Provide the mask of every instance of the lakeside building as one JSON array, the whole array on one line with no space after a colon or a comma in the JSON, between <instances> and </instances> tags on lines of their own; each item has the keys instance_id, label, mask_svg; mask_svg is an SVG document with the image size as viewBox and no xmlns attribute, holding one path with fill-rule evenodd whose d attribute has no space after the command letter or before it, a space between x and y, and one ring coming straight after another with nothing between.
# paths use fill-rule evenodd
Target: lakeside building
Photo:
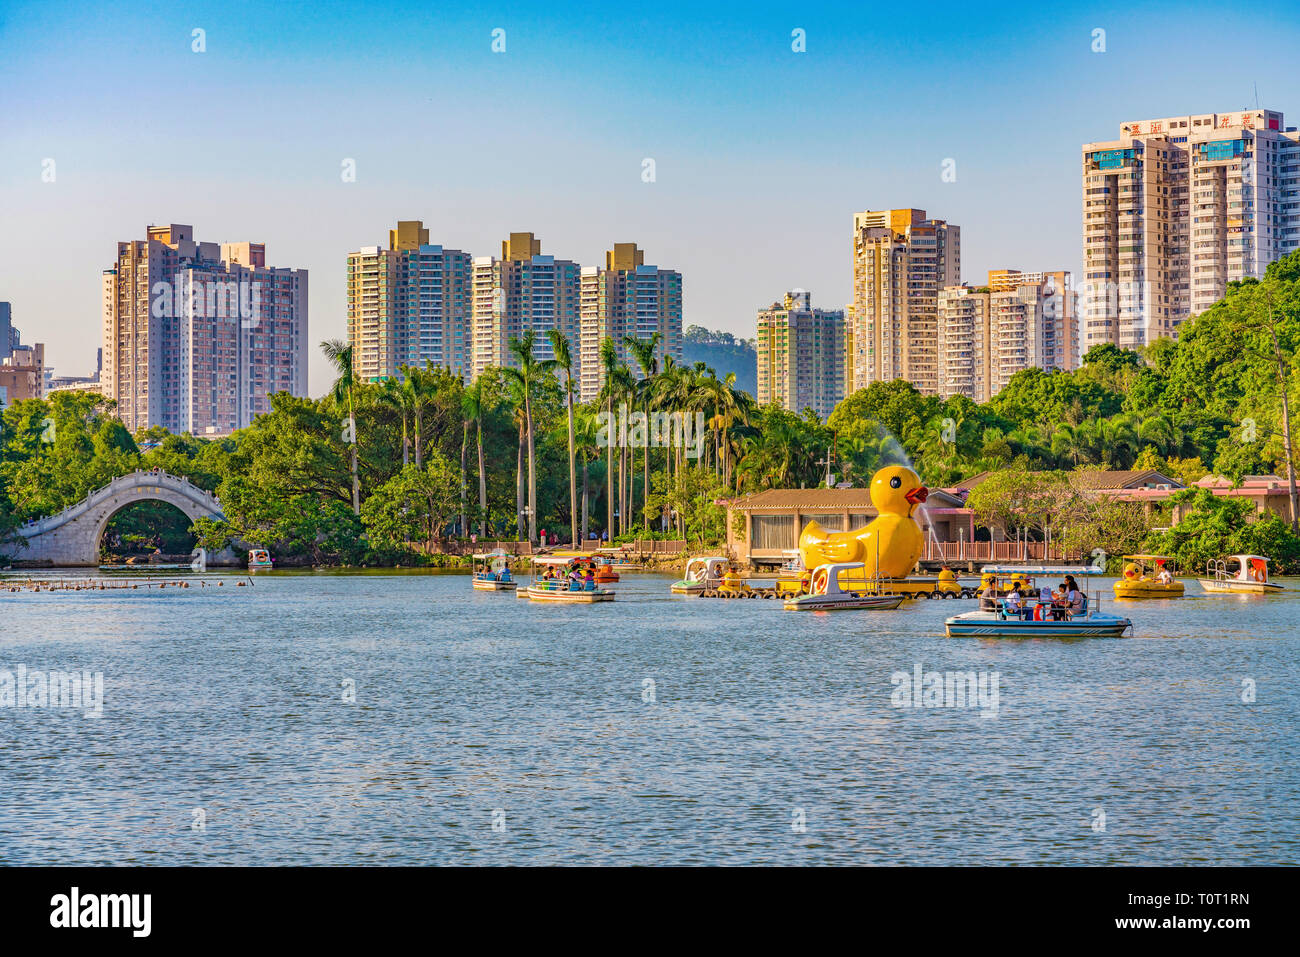
<instances>
[{"instance_id":1,"label":"lakeside building","mask_svg":"<svg viewBox=\"0 0 1300 957\"><path fill-rule=\"evenodd\" d=\"M905 379L925 394L938 394L939 380L937 345L937 311L939 290L960 284L960 228L943 220L928 218L924 209L895 209L855 213L853 233L853 328L849 394L874 382Z\"/></svg>"},{"instance_id":2,"label":"lakeside building","mask_svg":"<svg viewBox=\"0 0 1300 957\"><path fill-rule=\"evenodd\" d=\"M30 346L19 345L11 348L8 356L0 360L0 407L5 407L19 401L44 397L44 344L38 343Z\"/></svg>"},{"instance_id":3,"label":"lakeside building","mask_svg":"<svg viewBox=\"0 0 1300 957\"><path fill-rule=\"evenodd\" d=\"M13 324L11 302L0 302L0 408L19 401L44 397L47 374L44 355L44 344L23 345L20 332Z\"/></svg>"},{"instance_id":4,"label":"lakeside building","mask_svg":"<svg viewBox=\"0 0 1300 957\"><path fill-rule=\"evenodd\" d=\"M270 396L280 390L302 397L307 394L308 315L308 271L266 265L265 244L246 242L220 244L195 241L190 225L148 226L146 239L118 242L115 264L103 272L103 363L100 392L118 403L117 415L131 432L158 424L175 433L224 436L251 423L255 416L270 411Z\"/></svg>"},{"instance_id":5,"label":"lakeside building","mask_svg":"<svg viewBox=\"0 0 1300 957\"><path fill-rule=\"evenodd\" d=\"M824 421L846 395L846 340L844 311L812 308L810 292L800 290L786 293L782 301L758 312L756 341L757 359L757 401L761 404L775 403L798 414L810 408Z\"/></svg>"},{"instance_id":6,"label":"lakeside building","mask_svg":"<svg viewBox=\"0 0 1300 957\"><path fill-rule=\"evenodd\" d=\"M613 340L619 357L630 364L637 375L639 370L624 342L625 335L647 341L659 332L661 339L657 354L661 369L667 356L679 363L683 360L682 299L682 277L679 272L644 263L644 252L634 243L616 243L605 254L605 267L582 267L580 278L580 327L578 339L570 339L575 359L580 358L580 373L575 369L582 401L589 401L599 394L604 378L600 363L600 343L607 337Z\"/></svg>"},{"instance_id":7,"label":"lakeside building","mask_svg":"<svg viewBox=\"0 0 1300 957\"><path fill-rule=\"evenodd\" d=\"M1027 272L1006 269L990 271L986 287L949 286L939 291L936 323L938 390L940 396L964 395L982 404L1003 389L1014 374L1026 368L1072 370L1078 367L1078 335L1077 294L1071 287L1069 271Z\"/></svg>"},{"instance_id":8,"label":"lakeside building","mask_svg":"<svg viewBox=\"0 0 1300 957\"><path fill-rule=\"evenodd\" d=\"M1180 323L1221 299L1229 281L1263 276L1266 265L1300 247L1300 132L1284 126L1283 113L1262 109L1127 122L1121 125L1119 139L1082 145L1083 240L1084 265L1082 349L1109 342L1122 348L1137 348L1164 336L1175 336Z\"/></svg>"},{"instance_id":9,"label":"lakeside building","mask_svg":"<svg viewBox=\"0 0 1300 957\"><path fill-rule=\"evenodd\" d=\"M472 260L472 375L476 376L489 367L513 367L517 364L508 351L511 337L521 338L530 329L536 332L534 355L540 359L554 358L552 346L547 337L548 329L558 329L569 341L573 354L575 379L581 382L580 309L580 268L578 263L541 254L541 244L532 233L512 233L502 244L501 258L477 257Z\"/></svg>"},{"instance_id":10,"label":"lakeside building","mask_svg":"<svg viewBox=\"0 0 1300 957\"><path fill-rule=\"evenodd\" d=\"M799 534L810 520L815 520L827 531L845 531L861 528L878 517L868 488L819 488L808 489L769 489L726 502L727 552L734 559L761 567L777 567L797 555ZM977 534L972 515L961 498L944 490L932 489L924 513L918 516L926 539L942 544L972 541Z\"/></svg>"},{"instance_id":11,"label":"lakeside building","mask_svg":"<svg viewBox=\"0 0 1300 957\"><path fill-rule=\"evenodd\" d=\"M472 366L472 255L429 242L429 231L419 220L398 222L396 229L390 229L388 248L364 246L347 257L347 311L348 337L354 351L354 372L361 381L372 382L400 375L402 365L424 367L427 363L465 377Z\"/></svg>"}]
</instances>

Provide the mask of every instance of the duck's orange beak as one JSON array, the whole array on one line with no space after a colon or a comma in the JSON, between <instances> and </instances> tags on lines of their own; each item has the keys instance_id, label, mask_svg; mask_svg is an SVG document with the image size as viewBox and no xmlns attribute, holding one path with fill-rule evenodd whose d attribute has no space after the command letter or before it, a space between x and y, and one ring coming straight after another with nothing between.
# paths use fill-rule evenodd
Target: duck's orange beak
<instances>
[{"instance_id":1,"label":"duck's orange beak","mask_svg":"<svg viewBox=\"0 0 1300 957\"><path fill-rule=\"evenodd\" d=\"M922 485L908 492L905 497L908 502L913 505L923 504L927 501L928 495L928 489Z\"/></svg>"}]
</instances>

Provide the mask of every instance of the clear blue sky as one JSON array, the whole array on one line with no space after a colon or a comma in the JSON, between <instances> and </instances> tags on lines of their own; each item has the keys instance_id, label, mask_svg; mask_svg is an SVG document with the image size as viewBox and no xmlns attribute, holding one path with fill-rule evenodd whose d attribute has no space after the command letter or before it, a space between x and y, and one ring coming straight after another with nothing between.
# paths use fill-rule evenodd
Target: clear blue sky
<instances>
[{"instance_id":1,"label":"clear blue sky","mask_svg":"<svg viewBox=\"0 0 1300 957\"><path fill-rule=\"evenodd\" d=\"M638 241L651 261L684 272L685 321L752 337L755 310L791 287L808 288L819 306L843 306L851 290L851 215L860 209L914 206L962 226L964 279L981 280L987 268L1080 269L1079 145L1116 136L1122 120L1253 107L1255 99L1300 125L1300 5L1265 2L1235 8L1198 3L999 4L981 12L966 4L490 4L480 11L460 4L113 4L84 10L70 3L0 3L0 300L9 300L26 341L44 341L57 372L88 373L100 335L100 272L111 263L116 241L142 237L147 223L189 222L200 239L265 241L271 263L310 269L312 340L345 335L345 256L361 245L382 243L396 219L424 219L435 243L490 255L510 230L536 232L545 252L595 265L614 241ZM311 391L319 395L329 383L326 366L313 355ZM340 163L356 160L357 182L342 183ZM194 28L206 30L206 53L190 51ZM506 53L491 52L493 29L506 30ZM1106 30L1106 53L1092 53L1093 29ZM795 28L806 30L806 54L790 49ZM946 158L956 160L957 182L940 179ZM656 162L656 182L640 179L646 157ZM55 160L55 182L40 179L46 158Z\"/></svg>"}]
</instances>

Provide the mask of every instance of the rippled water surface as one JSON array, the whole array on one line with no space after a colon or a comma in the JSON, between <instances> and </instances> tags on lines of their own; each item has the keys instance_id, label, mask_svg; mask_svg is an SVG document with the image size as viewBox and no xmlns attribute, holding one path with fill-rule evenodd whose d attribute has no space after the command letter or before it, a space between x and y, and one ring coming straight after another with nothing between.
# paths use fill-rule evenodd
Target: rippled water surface
<instances>
[{"instance_id":1,"label":"rippled water surface","mask_svg":"<svg viewBox=\"0 0 1300 957\"><path fill-rule=\"evenodd\" d=\"M669 596L670 576L626 573L614 603L540 608L505 593L473 593L464 575L272 573L251 587L127 592L1 593L0 669L101 671L105 686L102 716L56 709L0 708L4 767L0 803L0 861L8 863L491 864L600 863L1295 863L1300 860L1300 591L1262 599L1201 596L1193 583L1182 600L1118 604L1136 623L1135 639L1064 642L944 639L943 617L974 608L972 601L919 601L890 612L786 613L776 601L718 601ZM998 673L997 715L970 708L894 708L892 674L924 670Z\"/></svg>"}]
</instances>

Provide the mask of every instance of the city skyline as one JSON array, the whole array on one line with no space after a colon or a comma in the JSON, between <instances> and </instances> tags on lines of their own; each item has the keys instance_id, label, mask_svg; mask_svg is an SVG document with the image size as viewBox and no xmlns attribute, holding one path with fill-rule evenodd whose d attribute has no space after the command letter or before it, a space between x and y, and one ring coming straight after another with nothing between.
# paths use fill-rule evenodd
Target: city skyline
<instances>
[{"instance_id":1,"label":"city skyline","mask_svg":"<svg viewBox=\"0 0 1300 957\"><path fill-rule=\"evenodd\" d=\"M853 211L911 206L963 227L963 281L1026 263L1051 264L1083 277L1078 151L1136 118L1243 109L1258 104L1292 116L1299 91L1286 54L1300 34L1300 14L1281 3L1238 14L1199 6L1158 13L1097 4L1066 13L1048 31L1008 6L975 22L951 9L923 19L906 12L834 9L809 15L746 7L744 17L674 8L624 31L612 30L594 8L561 18L510 10L424 14L406 4L367 13L277 8L253 26L227 7L177 11L144 4L111 17L69 16L54 44L42 32L59 6L7 10L0 32L9 56L0 71L13 100L4 131L0 185L7 228L0 240L0 290L27 340L47 343L46 361L61 375L93 371L94 352L85 335L97 322L104 251L145 224L193 223L209 236L267 243L282 261L310 271L311 340L346 337L346 254L381 241L392 222L419 218L448 249L491 250L510 232L533 231L557 257L598 264L613 242L631 239L686 277L682 322L753 338L753 314L777 289L812 288L830 309L851 302L851 271L845 248ZM1252 61L1228 78L1199 68L1229 35L1250 33ZM862 70L863 63L923 54L935 67L923 75ZM308 393L323 394L331 379L327 363L312 349ZM1178 67L1153 60L1148 49L1156 36L1183 51ZM76 235L51 238L50 222L78 222ZM593 89L620 108L593 110ZM492 52L495 29L505 30L503 53ZM348 159L355 163L355 182L340 178ZM1092 51L1101 28L1106 52Z\"/></svg>"}]
</instances>

